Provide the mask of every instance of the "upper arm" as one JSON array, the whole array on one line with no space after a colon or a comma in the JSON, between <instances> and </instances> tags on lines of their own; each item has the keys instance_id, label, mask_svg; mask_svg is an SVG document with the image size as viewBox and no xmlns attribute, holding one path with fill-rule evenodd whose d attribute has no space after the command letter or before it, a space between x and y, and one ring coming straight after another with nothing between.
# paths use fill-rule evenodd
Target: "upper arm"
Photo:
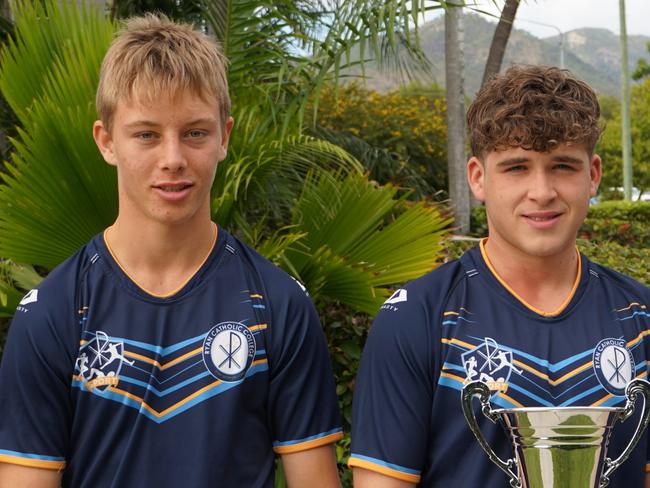
<instances>
[{"instance_id":1,"label":"upper arm","mask_svg":"<svg viewBox=\"0 0 650 488\"><path fill-rule=\"evenodd\" d=\"M294 281L280 284L270 302L272 310L267 339L267 352L269 360L270 380L268 400L271 435L275 452L282 455L330 444L343 437L333 375L325 337L315 310L309 299Z\"/></svg>"},{"instance_id":2,"label":"upper arm","mask_svg":"<svg viewBox=\"0 0 650 488\"><path fill-rule=\"evenodd\" d=\"M411 488L416 485L413 483L397 479L393 477L383 475L371 470L355 467L353 470L353 484L355 488Z\"/></svg>"},{"instance_id":3,"label":"upper arm","mask_svg":"<svg viewBox=\"0 0 650 488\"><path fill-rule=\"evenodd\" d=\"M351 458L348 465L363 470L356 470L366 478L372 475L363 472L370 471L408 483L418 483L427 460L431 410L433 398L433 342L428 307L418 300L418 294L407 288L403 300L383 307L374 322L364 349L355 387L353 410Z\"/></svg>"},{"instance_id":4,"label":"upper arm","mask_svg":"<svg viewBox=\"0 0 650 488\"><path fill-rule=\"evenodd\" d=\"M61 472L57 470L52 470L22 466L0 462L0 488L59 488L61 484Z\"/></svg>"},{"instance_id":5,"label":"upper arm","mask_svg":"<svg viewBox=\"0 0 650 488\"><path fill-rule=\"evenodd\" d=\"M286 479L289 488L308 486L318 488L340 488L340 482L337 469L336 457L333 444L326 445L298 452L282 455L282 461Z\"/></svg>"},{"instance_id":6,"label":"upper arm","mask_svg":"<svg viewBox=\"0 0 650 488\"><path fill-rule=\"evenodd\" d=\"M69 316L64 308L51 308L48 304L56 303L60 297L48 297L39 286L38 299L18 307L10 327L0 366L0 462L26 468L57 472L63 469L68 448L71 413L72 409L70 395L75 350L75 328L61 322L63 316Z\"/></svg>"}]
</instances>

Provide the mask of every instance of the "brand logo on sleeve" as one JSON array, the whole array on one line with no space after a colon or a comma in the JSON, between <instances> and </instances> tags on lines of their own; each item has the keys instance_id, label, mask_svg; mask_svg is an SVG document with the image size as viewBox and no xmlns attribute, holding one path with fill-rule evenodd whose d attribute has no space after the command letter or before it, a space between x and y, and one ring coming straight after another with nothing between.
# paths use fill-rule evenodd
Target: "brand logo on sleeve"
<instances>
[{"instance_id":1,"label":"brand logo on sleeve","mask_svg":"<svg viewBox=\"0 0 650 488\"><path fill-rule=\"evenodd\" d=\"M24 306L25 305L32 303L34 303L38 301L38 289L33 289L27 293L22 299L19 303L19 304Z\"/></svg>"},{"instance_id":2,"label":"brand logo on sleeve","mask_svg":"<svg viewBox=\"0 0 650 488\"><path fill-rule=\"evenodd\" d=\"M75 364L75 371L77 375L81 377L85 387L89 390L97 388L100 392L111 386L116 386L119 381L119 376L123 363L134 365L133 361L127 359L124 354L124 342L111 340L105 332L96 330L94 339L88 342L81 347Z\"/></svg>"},{"instance_id":3,"label":"brand logo on sleeve","mask_svg":"<svg viewBox=\"0 0 650 488\"><path fill-rule=\"evenodd\" d=\"M400 303L407 302L407 289L398 289L385 301L381 308L383 310L397 311L399 309L396 305Z\"/></svg>"},{"instance_id":4,"label":"brand logo on sleeve","mask_svg":"<svg viewBox=\"0 0 650 488\"><path fill-rule=\"evenodd\" d=\"M223 322L216 325L209 331L204 340L202 351L204 364L210 373L216 378L226 382L233 382L241 380L245 376L253 361L256 351L256 343L253 335L246 326L238 322Z\"/></svg>"},{"instance_id":5,"label":"brand logo on sleeve","mask_svg":"<svg viewBox=\"0 0 650 488\"><path fill-rule=\"evenodd\" d=\"M610 393L617 396L624 396L626 384L634 378L635 367L633 355L627 347L625 339L608 338L600 341L594 349L592 361L594 370L597 378L602 386Z\"/></svg>"},{"instance_id":6,"label":"brand logo on sleeve","mask_svg":"<svg viewBox=\"0 0 650 488\"><path fill-rule=\"evenodd\" d=\"M396 304L402 302L406 302L407 300L407 290L405 289L397 289L385 302L385 304Z\"/></svg>"}]
</instances>

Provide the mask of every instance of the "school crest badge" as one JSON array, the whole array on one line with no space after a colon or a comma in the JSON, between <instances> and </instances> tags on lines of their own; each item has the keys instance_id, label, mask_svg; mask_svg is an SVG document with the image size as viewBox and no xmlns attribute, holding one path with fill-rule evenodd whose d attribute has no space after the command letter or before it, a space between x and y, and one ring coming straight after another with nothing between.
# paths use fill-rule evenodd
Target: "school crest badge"
<instances>
[{"instance_id":1,"label":"school crest badge","mask_svg":"<svg viewBox=\"0 0 650 488\"><path fill-rule=\"evenodd\" d=\"M223 322L211 328L204 339L202 355L205 366L214 377L225 382L235 382L244 378L252 364L256 353L256 344L254 336L246 326L238 322Z\"/></svg>"}]
</instances>

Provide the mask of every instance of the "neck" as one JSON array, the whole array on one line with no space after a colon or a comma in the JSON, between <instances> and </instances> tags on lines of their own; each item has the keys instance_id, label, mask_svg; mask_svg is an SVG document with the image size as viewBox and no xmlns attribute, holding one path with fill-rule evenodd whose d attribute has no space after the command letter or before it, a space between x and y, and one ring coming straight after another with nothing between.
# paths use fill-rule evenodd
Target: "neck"
<instances>
[{"instance_id":1,"label":"neck","mask_svg":"<svg viewBox=\"0 0 650 488\"><path fill-rule=\"evenodd\" d=\"M194 223L176 225L172 226L158 223L135 224L118 217L115 223L107 229L104 235L105 241L113 257L128 276L139 286L152 295L166 296L172 294L186 283L198 270L212 251L216 240L217 226L208 219L198 225Z\"/></svg>"},{"instance_id":2,"label":"neck","mask_svg":"<svg viewBox=\"0 0 650 488\"><path fill-rule=\"evenodd\" d=\"M533 256L527 255L505 246L497 240L488 239L484 244L484 252L493 271L506 287L530 308L543 315L556 315L560 313L570 300L575 290L575 285L578 279L579 265L579 256L574 246L564 252L551 256Z\"/></svg>"}]
</instances>

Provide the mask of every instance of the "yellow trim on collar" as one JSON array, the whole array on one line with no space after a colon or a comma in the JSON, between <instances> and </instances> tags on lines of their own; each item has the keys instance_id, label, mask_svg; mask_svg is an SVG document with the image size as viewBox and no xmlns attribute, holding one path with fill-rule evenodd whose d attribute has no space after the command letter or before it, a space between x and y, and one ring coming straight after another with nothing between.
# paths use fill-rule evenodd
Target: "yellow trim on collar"
<instances>
[{"instance_id":1,"label":"yellow trim on collar","mask_svg":"<svg viewBox=\"0 0 650 488\"><path fill-rule=\"evenodd\" d=\"M197 268L191 273L189 277L176 288L167 294L158 294L151 291L146 288L139 283L129 274L120 262L110 246L107 237L108 227L103 234L103 239L107 249L115 262L124 273L135 285L146 293L157 298L168 298L174 295L187 285L187 284L198 272L201 269L212 253L217 242L218 230L217 225L213 223L215 229L214 234L213 241L207 254Z\"/></svg>"},{"instance_id":2,"label":"yellow trim on collar","mask_svg":"<svg viewBox=\"0 0 650 488\"><path fill-rule=\"evenodd\" d=\"M569 295L556 311L547 312L537 308L530 304L513 290L499 275L494 268L487 255L485 248L485 244L489 238L483 238L480 242L480 248L481 254L489 270L504 288L526 307L532 311L544 317L552 317L560 315L569 304L573 298L580 282L582 271L582 266L580 254L576 246L576 252L578 260L578 269L575 281Z\"/></svg>"}]
</instances>

